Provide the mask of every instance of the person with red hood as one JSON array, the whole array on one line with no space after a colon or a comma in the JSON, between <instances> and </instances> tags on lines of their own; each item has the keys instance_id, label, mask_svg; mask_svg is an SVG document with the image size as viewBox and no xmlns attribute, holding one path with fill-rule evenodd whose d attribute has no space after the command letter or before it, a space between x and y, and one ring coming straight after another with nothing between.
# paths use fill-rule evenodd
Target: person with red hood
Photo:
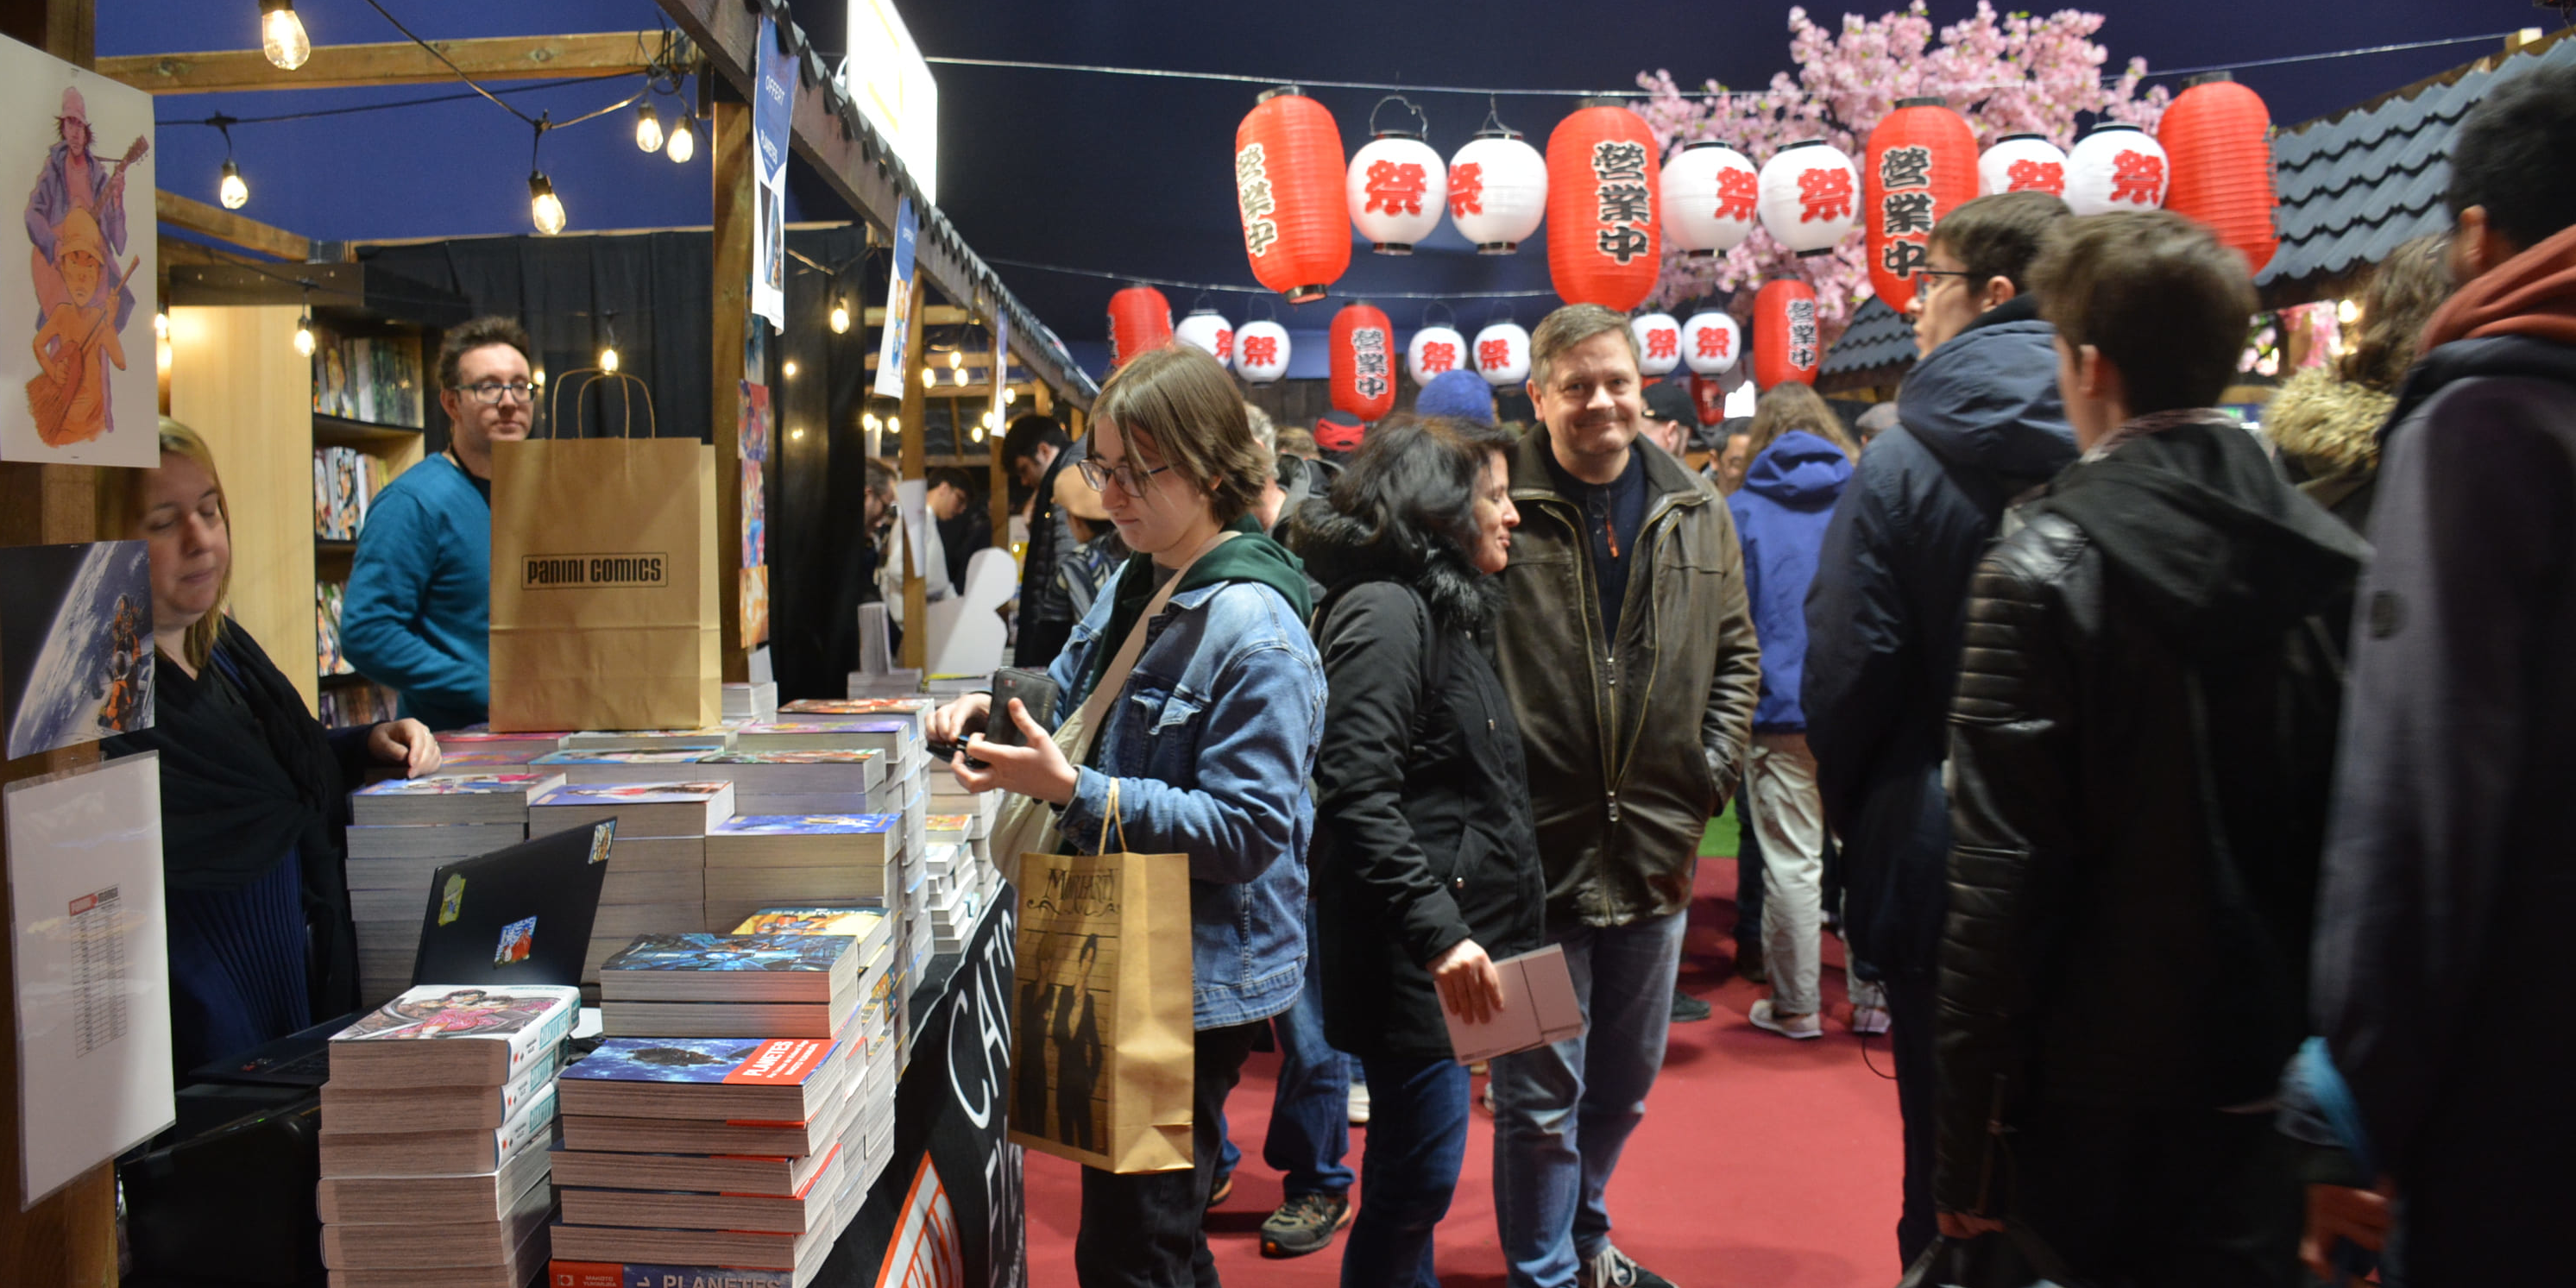
<instances>
[{"instance_id":1,"label":"person with red hood","mask_svg":"<svg viewBox=\"0 0 2576 1288\"><path fill-rule=\"evenodd\" d=\"M2498 86L2463 120L2451 149L2454 297L2433 315L2383 440L2370 569L2357 587L2343 732L2313 958L2312 1008L2384 1176L2379 1192L2403 1205L2407 1280L2417 1283L2550 1283L2568 1272L2559 1222L2576 1201L2576 1101L2566 1094L2576 1035L2552 1013L2568 929L2576 920L2576 676L2563 657L2576 632L2576 170L2576 68L2540 68Z\"/></svg>"}]
</instances>

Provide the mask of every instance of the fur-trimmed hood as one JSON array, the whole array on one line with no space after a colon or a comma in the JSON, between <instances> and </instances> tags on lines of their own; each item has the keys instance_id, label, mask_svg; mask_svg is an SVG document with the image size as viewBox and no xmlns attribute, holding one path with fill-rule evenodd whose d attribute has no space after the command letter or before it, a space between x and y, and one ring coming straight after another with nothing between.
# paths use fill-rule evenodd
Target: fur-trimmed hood
<instances>
[{"instance_id":1,"label":"fur-trimmed hood","mask_svg":"<svg viewBox=\"0 0 2576 1288\"><path fill-rule=\"evenodd\" d=\"M1326 588L1326 604L1350 586L1374 580L1399 580L1418 590L1439 622L1480 635L1490 627L1502 600L1499 579L1480 574L1450 541L1434 541L1427 558L1409 557L1395 541L1372 533L1361 523L1317 498L1302 505L1290 519L1288 543L1304 561L1308 571Z\"/></svg>"},{"instance_id":2,"label":"fur-trimmed hood","mask_svg":"<svg viewBox=\"0 0 2576 1288\"><path fill-rule=\"evenodd\" d=\"M2367 471L2376 468L2379 453L2378 434L2396 405L2396 396L2337 378L2323 366L2303 369L2284 385L2262 414L2263 429L2283 454L2296 458L2313 478L2356 470Z\"/></svg>"}]
</instances>

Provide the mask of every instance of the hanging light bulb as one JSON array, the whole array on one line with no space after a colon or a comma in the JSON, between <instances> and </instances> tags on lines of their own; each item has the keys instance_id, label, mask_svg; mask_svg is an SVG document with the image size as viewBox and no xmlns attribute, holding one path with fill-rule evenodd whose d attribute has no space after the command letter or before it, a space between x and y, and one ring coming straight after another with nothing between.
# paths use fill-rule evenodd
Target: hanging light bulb
<instances>
[{"instance_id":1,"label":"hanging light bulb","mask_svg":"<svg viewBox=\"0 0 2576 1288\"><path fill-rule=\"evenodd\" d=\"M797 441L801 441L805 434L804 429L800 426L791 429L789 436L791 440Z\"/></svg>"},{"instance_id":2,"label":"hanging light bulb","mask_svg":"<svg viewBox=\"0 0 2576 1288\"><path fill-rule=\"evenodd\" d=\"M899 415L886 417L885 427L887 432L900 434L901 422Z\"/></svg>"},{"instance_id":3,"label":"hanging light bulb","mask_svg":"<svg viewBox=\"0 0 2576 1288\"><path fill-rule=\"evenodd\" d=\"M926 389L935 388L937 379L936 369L925 367L923 373L924 384Z\"/></svg>"},{"instance_id":4,"label":"hanging light bulb","mask_svg":"<svg viewBox=\"0 0 2576 1288\"><path fill-rule=\"evenodd\" d=\"M566 224L566 211L547 176L542 171L532 172L530 182L532 221L538 233L545 235L553 235L561 233Z\"/></svg>"},{"instance_id":5,"label":"hanging light bulb","mask_svg":"<svg viewBox=\"0 0 2576 1288\"><path fill-rule=\"evenodd\" d=\"M669 160L675 163L685 163L692 159L696 145L690 115L683 113L675 118L670 128L665 153Z\"/></svg>"},{"instance_id":6,"label":"hanging light bulb","mask_svg":"<svg viewBox=\"0 0 2576 1288\"><path fill-rule=\"evenodd\" d=\"M798 370L798 364L792 359L788 359L783 362L782 371L783 378L788 379L794 378Z\"/></svg>"},{"instance_id":7,"label":"hanging light bulb","mask_svg":"<svg viewBox=\"0 0 2576 1288\"><path fill-rule=\"evenodd\" d=\"M850 313L845 299L836 297L830 312L829 325L835 334L845 334L849 329L851 321Z\"/></svg>"},{"instance_id":8,"label":"hanging light bulb","mask_svg":"<svg viewBox=\"0 0 2576 1288\"><path fill-rule=\"evenodd\" d=\"M1006 406L1016 402L1016 388L1006 385L1003 390L1002 401Z\"/></svg>"},{"instance_id":9,"label":"hanging light bulb","mask_svg":"<svg viewBox=\"0 0 2576 1288\"><path fill-rule=\"evenodd\" d=\"M971 442L981 443L985 440L986 432L985 427L979 424L970 431Z\"/></svg>"},{"instance_id":10,"label":"hanging light bulb","mask_svg":"<svg viewBox=\"0 0 2576 1288\"><path fill-rule=\"evenodd\" d=\"M228 158L222 165L222 175L219 186L219 198L225 209L241 209L249 200L249 190L235 162Z\"/></svg>"},{"instance_id":11,"label":"hanging light bulb","mask_svg":"<svg viewBox=\"0 0 2576 1288\"><path fill-rule=\"evenodd\" d=\"M533 387L542 388L546 379L546 374L542 368L531 371L530 382Z\"/></svg>"},{"instance_id":12,"label":"hanging light bulb","mask_svg":"<svg viewBox=\"0 0 2576 1288\"><path fill-rule=\"evenodd\" d=\"M955 368L955 383L962 388L969 383L969 374L964 368Z\"/></svg>"},{"instance_id":13,"label":"hanging light bulb","mask_svg":"<svg viewBox=\"0 0 2576 1288\"><path fill-rule=\"evenodd\" d=\"M170 327L168 315L164 312L156 312L153 325L156 339L165 340L169 339Z\"/></svg>"},{"instance_id":14,"label":"hanging light bulb","mask_svg":"<svg viewBox=\"0 0 2576 1288\"><path fill-rule=\"evenodd\" d=\"M877 415L871 411L862 414L861 423L863 429L872 432L882 429L882 423Z\"/></svg>"},{"instance_id":15,"label":"hanging light bulb","mask_svg":"<svg viewBox=\"0 0 2576 1288\"><path fill-rule=\"evenodd\" d=\"M665 137L662 125L649 100L639 104L637 124L635 130L635 141L640 150L647 153L659 151L664 145Z\"/></svg>"},{"instance_id":16,"label":"hanging light bulb","mask_svg":"<svg viewBox=\"0 0 2576 1288\"><path fill-rule=\"evenodd\" d=\"M275 67L291 71L299 68L309 59L312 47L307 32L294 10L292 0L260 0L262 43L262 53Z\"/></svg>"},{"instance_id":17,"label":"hanging light bulb","mask_svg":"<svg viewBox=\"0 0 2576 1288\"><path fill-rule=\"evenodd\" d=\"M291 342L301 356L309 357L315 352L316 344L311 315L307 313L300 318Z\"/></svg>"},{"instance_id":18,"label":"hanging light bulb","mask_svg":"<svg viewBox=\"0 0 2576 1288\"><path fill-rule=\"evenodd\" d=\"M620 355L612 342L600 350L598 365L603 372L614 373L620 368Z\"/></svg>"},{"instance_id":19,"label":"hanging light bulb","mask_svg":"<svg viewBox=\"0 0 2576 1288\"><path fill-rule=\"evenodd\" d=\"M2352 325L2360 319L2360 308L2355 300L2346 298L2337 305L2337 319L2343 325Z\"/></svg>"},{"instance_id":20,"label":"hanging light bulb","mask_svg":"<svg viewBox=\"0 0 2576 1288\"><path fill-rule=\"evenodd\" d=\"M961 351L951 350L947 356L948 365L952 370L961 367L963 359Z\"/></svg>"}]
</instances>

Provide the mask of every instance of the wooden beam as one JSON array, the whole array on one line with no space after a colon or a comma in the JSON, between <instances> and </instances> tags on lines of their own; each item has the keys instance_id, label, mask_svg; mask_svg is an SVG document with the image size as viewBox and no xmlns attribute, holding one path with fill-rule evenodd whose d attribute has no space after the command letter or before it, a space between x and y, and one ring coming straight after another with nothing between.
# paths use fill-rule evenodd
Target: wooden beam
<instances>
[{"instance_id":1,"label":"wooden beam","mask_svg":"<svg viewBox=\"0 0 2576 1288\"><path fill-rule=\"evenodd\" d=\"M713 175L711 412L716 461L720 631L724 681L734 683L748 682L748 646L742 629L740 552L742 547L741 468L739 433L740 401L750 319L747 292L752 269L754 223L758 216L753 175L752 109L748 103L721 97L713 104L710 140Z\"/></svg>"},{"instance_id":2,"label":"wooden beam","mask_svg":"<svg viewBox=\"0 0 2576 1288\"><path fill-rule=\"evenodd\" d=\"M976 320L966 309L953 305L933 305L928 307L925 325L962 325ZM864 323L868 326L883 326L886 321L886 309L881 306L872 306L865 310Z\"/></svg>"},{"instance_id":3,"label":"wooden beam","mask_svg":"<svg viewBox=\"0 0 2576 1288\"><path fill-rule=\"evenodd\" d=\"M195 232L236 246L294 262L307 262L324 257L321 245L306 237L253 220L230 211L165 190L155 190L156 211L160 224ZM342 259L354 258L344 253Z\"/></svg>"},{"instance_id":4,"label":"wooden beam","mask_svg":"<svg viewBox=\"0 0 2576 1288\"><path fill-rule=\"evenodd\" d=\"M455 82L457 72L418 44L404 41L315 47L307 63L292 71L276 68L256 49L121 56L97 59L98 73L154 94L333 88ZM485 81L643 73L662 44L663 32L594 32L559 36L478 38L428 42L465 73Z\"/></svg>"},{"instance_id":5,"label":"wooden beam","mask_svg":"<svg viewBox=\"0 0 2576 1288\"><path fill-rule=\"evenodd\" d=\"M926 284L919 273L916 259L916 272L910 287L904 391L900 404L901 431L899 481L914 481L926 478L925 398L917 375L924 357L922 334ZM924 557L927 543L906 533L907 573L903 585L903 668L920 669L926 666L928 625ZM936 521L925 512L924 529Z\"/></svg>"}]
</instances>

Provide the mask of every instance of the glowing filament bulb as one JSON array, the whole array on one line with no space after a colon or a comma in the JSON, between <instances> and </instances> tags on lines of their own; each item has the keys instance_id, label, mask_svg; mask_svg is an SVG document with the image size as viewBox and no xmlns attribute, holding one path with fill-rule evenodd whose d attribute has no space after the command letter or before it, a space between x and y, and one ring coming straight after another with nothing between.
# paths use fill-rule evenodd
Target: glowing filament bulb
<instances>
[{"instance_id":1,"label":"glowing filament bulb","mask_svg":"<svg viewBox=\"0 0 2576 1288\"><path fill-rule=\"evenodd\" d=\"M635 141L640 150L647 153L659 151L664 146L665 136L662 125L650 102L640 104L635 131Z\"/></svg>"},{"instance_id":2,"label":"glowing filament bulb","mask_svg":"<svg viewBox=\"0 0 2576 1288\"><path fill-rule=\"evenodd\" d=\"M292 0L261 0L262 51L268 61L278 68L291 71L299 68L309 59L312 48L307 32L293 8Z\"/></svg>"},{"instance_id":3,"label":"glowing filament bulb","mask_svg":"<svg viewBox=\"0 0 2576 1288\"><path fill-rule=\"evenodd\" d=\"M238 209L244 206L249 198L249 190L235 162L229 158L222 165L222 175L219 186L219 198L225 209Z\"/></svg>"},{"instance_id":4,"label":"glowing filament bulb","mask_svg":"<svg viewBox=\"0 0 2576 1288\"><path fill-rule=\"evenodd\" d=\"M685 163L693 158L695 145L694 133L689 116L683 114L675 119L670 129L665 153L669 160L675 163Z\"/></svg>"},{"instance_id":5,"label":"glowing filament bulb","mask_svg":"<svg viewBox=\"0 0 2576 1288\"><path fill-rule=\"evenodd\" d=\"M566 225L566 212L549 179L541 172L533 172L529 182L532 220L537 231L545 236L559 234Z\"/></svg>"}]
</instances>

